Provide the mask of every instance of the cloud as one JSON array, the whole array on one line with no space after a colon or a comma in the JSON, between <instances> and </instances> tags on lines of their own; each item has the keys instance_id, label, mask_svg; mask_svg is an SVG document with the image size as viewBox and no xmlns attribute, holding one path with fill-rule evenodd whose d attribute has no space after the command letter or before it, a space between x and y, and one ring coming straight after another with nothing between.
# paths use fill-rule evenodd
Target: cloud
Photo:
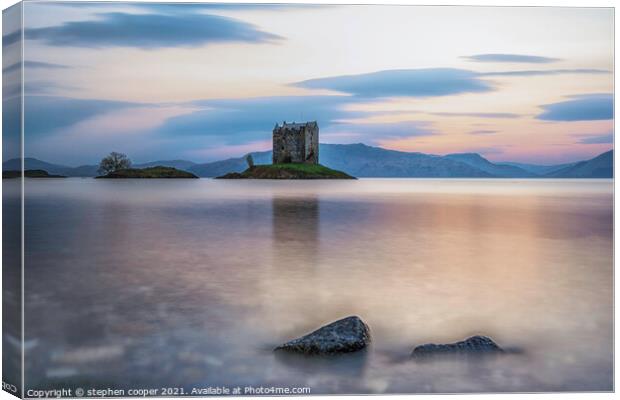
<instances>
[{"instance_id":1,"label":"cloud","mask_svg":"<svg viewBox=\"0 0 620 400\"><path fill-rule=\"evenodd\" d=\"M375 143L381 139L437 135L428 121L410 121L390 123L367 123L360 120L371 116L372 112L352 110L348 108L356 98L349 96L281 96L240 99L208 99L176 104L145 104L100 100L86 100L57 96L40 96L26 95L26 134L30 137L47 137L51 143L69 133L78 134L83 147L93 143L98 143L120 134L125 137L127 122L118 125L119 116L127 115L126 121L141 107L150 112L155 108L176 107L174 115L163 118L156 124L139 130L156 143L169 143L169 151L187 152L197 148L208 148L214 151L219 148L233 149L248 143L269 140L274 124L283 120L290 121L318 120L323 137L342 138L345 142L353 140Z\"/></svg>"},{"instance_id":2,"label":"cloud","mask_svg":"<svg viewBox=\"0 0 620 400\"><path fill-rule=\"evenodd\" d=\"M2 120L3 140L6 140L10 138L18 138L21 134L21 97L8 97L3 92L3 116Z\"/></svg>"},{"instance_id":3,"label":"cloud","mask_svg":"<svg viewBox=\"0 0 620 400\"><path fill-rule=\"evenodd\" d=\"M476 135L491 135L496 133L499 131L491 130L476 130L469 132L469 134Z\"/></svg>"},{"instance_id":4,"label":"cloud","mask_svg":"<svg viewBox=\"0 0 620 400\"><path fill-rule=\"evenodd\" d=\"M315 4L271 3L185 3L181 4L167 3L133 3L132 6L155 11L164 11L174 13L192 13L202 11L218 10L231 11L282 11L294 9L318 9L328 7L336 7L332 5Z\"/></svg>"},{"instance_id":5,"label":"cloud","mask_svg":"<svg viewBox=\"0 0 620 400\"><path fill-rule=\"evenodd\" d=\"M611 74L611 71L606 70L594 69L556 69L554 70L531 70L511 71L489 72L484 73L480 73L479 76L487 76L491 77L496 76L546 76L550 75L573 74Z\"/></svg>"},{"instance_id":6,"label":"cloud","mask_svg":"<svg viewBox=\"0 0 620 400\"><path fill-rule=\"evenodd\" d=\"M188 136L221 137L229 144L237 144L250 140L257 140L271 132L275 123L283 120L292 121L318 120L322 129L343 119L357 118L365 116L365 112L345 110L344 106L351 101L351 96L274 96L243 99L202 100L193 102L187 105L203 109L181 116L171 118L158 130L160 134L177 136L184 135Z\"/></svg>"},{"instance_id":7,"label":"cloud","mask_svg":"<svg viewBox=\"0 0 620 400\"><path fill-rule=\"evenodd\" d=\"M493 118L506 119L519 118L522 116L514 113L486 112L434 112L429 114L438 116L455 117L464 117L487 118Z\"/></svg>"},{"instance_id":8,"label":"cloud","mask_svg":"<svg viewBox=\"0 0 620 400\"><path fill-rule=\"evenodd\" d=\"M387 70L370 73L319 78L292 83L295 86L310 89L327 89L360 97L369 98L405 97L432 97L452 95L467 93L481 93L496 90L493 82L483 79L489 77L516 76L541 76L567 74L609 74L611 71L594 69L568 69L478 72L469 70L449 68L429 68L424 69Z\"/></svg>"},{"instance_id":9,"label":"cloud","mask_svg":"<svg viewBox=\"0 0 620 400\"><path fill-rule=\"evenodd\" d=\"M465 153L477 153L485 156L503 154L505 151L502 147L498 146L487 146L489 147L468 148L462 151Z\"/></svg>"},{"instance_id":10,"label":"cloud","mask_svg":"<svg viewBox=\"0 0 620 400\"><path fill-rule=\"evenodd\" d=\"M572 96L570 100L540 106L545 110L535 118L540 120L553 121L575 121L606 120L613 119L613 94L589 94Z\"/></svg>"},{"instance_id":11,"label":"cloud","mask_svg":"<svg viewBox=\"0 0 620 400\"><path fill-rule=\"evenodd\" d=\"M19 30L18 31L14 31L3 35L2 38L2 45L5 46L5 47L18 42L21 40L22 34L21 36L22 32L23 31Z\"/></svg>"},{"instance_id":12,"label":"cloud","mask_svg":"<svg viewBox=\"0 0 620 400\"><path fill-rule=\"evenodd\" d=\"M481 80L476 72L466 70L449 68L432 68L430 69L389 70L365 74L340 76L312 79L294 83L295 86L312 89L327 89L362 97L372 98L385 97L425 97L442 96L466 93L475 93L492 91L494 87L488 82Z\"/></svg>"},{"instance_id":13,"label":"cloud","mask_svg":"<svg viewBox=\"0 0 620 400\"><path fill-rule=\"evenodd\" d=\"M57 26L29 29L24 32L27 39L41 40L47 44L57 46L69 46L95 48L108 47L134 47L148 49L183 46L192 47L215 43L227 42L270 43L283 39L276 35L261 31L251 24L228 17L196 13L190 14L134 14L115 12L97 14L97 20L67 22Z\"/></svg>"},{"instance_id":14,"label":"cloud","mask_svg":"<svg viewBox=\"0 0 620 400\"><path fill-rule=\"evenodd\" d=\"M135 9L146 10L160 12L183 14L194 13L202 11L220 10L231 11L272 11L296 9L316 9L328 7L337 7L333 5L313 4L275 3L176 3L138 2L133 2L127 3L119 2L119 5L130 6ZM101 9L102 6L108 6L104 3L90 2L63 2L53 3L57 7L62 7L88 9Z\"/></svg>"},{"instance_id":15,"label":"cloud","mask_svg":"<svg viewBox=\"0 0 620 400\"><path fill-rule=\"evenodd\" d=\"M606 133L608 134L596 135L578 135L582 137L577 143L580 144L612 144L614 140L613 133Z\"/></svg>"},{"instance_id":16,"label":"cloud","mask_svg":"<svg viewBox=\"0 0 620 400\"><path fill-rule=\"evenodd\" d=\"M194 141L216 142L228 146L240 145L248 142L269 139L275 122L315 120L319 122L322 137L350 141L364 141L373 143L380 139L433 135L438 134L432 128L431 123L426 121L409 121L389 123L371 123L359 121L359 119L371 116L372 112L354 111L347 108L355 98L348 96L276 96L245 99L206 100L192 102L191 106L204 108L198 111L168 119L157 131L160 136L169 137L192 136Z\"/></svg>"},{"instance_id":17,"label":"cloud","mask_svg":"<svg viewBox=\"0 0 620 400\"><path fill-rule=\"evenodd\" d=\"M562 59L539 56L528 55L510 54L479 54L475 55L461 57L470 61L478 62L507 63L533 63L540 64L551 63L559 61Z\"/></svg>"},{"instance_id":18,"label":"cloud","mask_svg":"<svg viewBox=\"0 0 620 400\"><path fill-rule=\"evenodd\" d=\"M67 84L44 80L27 80L24 85L24 93L27 95L56 95L60 92L72 91L79 90L79 88L75 86Z\"/></svg>"},{"instance_id":19,"label":"cloud","mask_svg":"<svg viewBox=\"0 0 620 400\"><path fill-rule=\"evenodd\" d=\"M57 64L43 62L33 61L24 61L24 69L65 69L70 68L69 66ZM2 69L3 73L9 73L15 71L20 70L22 63L18 62L8 66Z\"/></svg>"},{"instance_id":20,"label":"cloud","mask_svg":"<svg viewBox=\"0 0 620 400\"><path fill-rule=\"evenodd\" d=\"M52 132L58 129L68 127L82 121L95 116L120 109L136 105L135 103L101 100L77 99L55 96L37 96L31 95L25 97L24 102L25 107L24 118L24 131L27 136L34 136Z\"/></svg>"},{"instance_id":21,"label":"cloud","mask_svg":"<svg viewBox=\"0 0 620 400\"><path fill-rule=\"evenodd\" d=\"M321 129L322 138L328 138L339 139L339 143L343 141L347 142L357 142L361 141L372 144L377 144L382 140L400 138L431 136L440 134L432 128L432 123L428 121L401 121L403 122L383 123L358 123L352 122L348 123L336 124L329 126L325 129Z\"/></svg>"}]
</instances>

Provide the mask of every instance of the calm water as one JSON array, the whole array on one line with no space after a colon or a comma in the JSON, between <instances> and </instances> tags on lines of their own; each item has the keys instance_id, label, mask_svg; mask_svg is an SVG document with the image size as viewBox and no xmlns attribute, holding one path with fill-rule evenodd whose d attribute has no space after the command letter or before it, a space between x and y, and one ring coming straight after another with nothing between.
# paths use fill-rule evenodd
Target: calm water
<instances>
[{"instance_id":1,"label":"calm water","mask_svg":"<svg viewBox=\"0 0 620 400\"><path fill-rule=\"evenodd\" d=\"M282 181L150 180L108 181L89 179L26 180L26 386L181 387L187 389L216 385L310 386L313 393L342 393L612 390L613 209L611 180L576 181L560 180L436 180ZM371 326L374 344L367 352L327 359L274 356L272 347L339 318L356 314ZM414 346L428 342L452 342L474 334L490 335L499 345L519 351L496 359L416 362L407 358Z\"/></svg>"}]
</instances>

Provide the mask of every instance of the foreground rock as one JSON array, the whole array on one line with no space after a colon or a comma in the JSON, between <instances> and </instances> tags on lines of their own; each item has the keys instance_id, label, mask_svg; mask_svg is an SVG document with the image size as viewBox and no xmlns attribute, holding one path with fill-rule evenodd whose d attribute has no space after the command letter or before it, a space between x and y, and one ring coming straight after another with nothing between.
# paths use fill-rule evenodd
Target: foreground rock
<instances>
[{"instance_id":1,"label":"foreground rock","mask_svg":"<svg viewBox=\"0 0 620 400\"><path fill-rule=\"evenodd\" d=\"M474 336L462 341L449 344L426 344L418 346L412 351L412 357L424 357L438 355L456 355L467 354L471 355L482 354L495 354L505 352L493 340L485 336Z\"/></svg>"},{"instance_id":2,"label":"foreground rock","mask_svg":"<svg viewBox=\"0 0 620 400\"><path fill-rule=\"evenodd\" d=\"M171 167L156 166L147 168L139 169L134 168L124 169L108 173L107 175L95 177L97 178L110 179L133 179L137 178L152 179L188 178L198 178L197 175Z\"/></svg>"},{"instance_id":3,"label":"foreground rock","mask_svg":"<svg viewBox=\"0 0 620 400\"><path fill-rule=\"evenodd\" d=\"M270 165L259 165L251 167L240 173L235 172L226 174L216 179L357 179L345 173L328 168L319 164L272 164Z\"/></svg>"},{"instance_id":4,"label":"foreground rock","mask_svg":"<svg viewBox=\"0 0 620 400\"><path fill-rule=\"evenodd\" d=\"M310 355L324 355L355 352L363 349L370 344L371 340L369 328L358 316L351 316L346 318L333 322L317 330L302 337L295 339L275 348L276 352L280 350Z\"/></svg>"}]
</instances>

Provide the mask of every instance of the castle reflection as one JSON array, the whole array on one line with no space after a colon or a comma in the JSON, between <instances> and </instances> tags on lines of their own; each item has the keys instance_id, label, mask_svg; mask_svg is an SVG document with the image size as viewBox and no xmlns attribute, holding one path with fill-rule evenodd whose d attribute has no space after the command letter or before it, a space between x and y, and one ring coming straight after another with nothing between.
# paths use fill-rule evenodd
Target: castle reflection
<instances>
[{"instance_id":1,"label":"castle reflection","mask_svg":"<svg viewBox=\"0 0 620 400\"><path fill-rule=\"evenodd\" d=\"M300 198L282 197L273 197L272 202L272 226L274 266L280 266L306 264L311 268L316 264L319 244L319 225L320 219L319 200L315 197Z\"/></svg>"}]
</instances>

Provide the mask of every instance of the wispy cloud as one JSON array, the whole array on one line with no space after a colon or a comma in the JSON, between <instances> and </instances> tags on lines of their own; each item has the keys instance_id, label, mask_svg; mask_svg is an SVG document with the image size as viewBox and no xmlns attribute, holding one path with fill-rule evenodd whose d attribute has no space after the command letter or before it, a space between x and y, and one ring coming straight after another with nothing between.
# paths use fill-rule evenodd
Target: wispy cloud
<instances>
[{"instance_id":1,"label":"wispy cloud","mask_svg":"<svg viewBox=\"0 0 620 400\"><path fill-rule=\"evenodd\" d=\"M473 130L475 131L470 131L469 134L476 135L491 135L496 133L499 131L491 130Z\"/></svg>"},{"instance_id":2,"label":"wispy cloud","mask_svg":"<svg viewBox=\"0 0 620 400\"><path fill-rule=\"evenodd\" d=\"M281 40L280 36L261 31L253 25L233 18L206 14L135 14L115 12L97 14L99 19L67 22L57 26L27 29L25 35L27 39L40 40L49 45L96 48L105 47L133 47L149 49L180 46L191 47L224 42L269 43Z\"/></svg>"},{"instance_id":3,"label":"wispy cloud","mask_svg":"<svg viewBox=\"0 0 620 400\"><path fill-rule=\"evenodd\" d=\"M492 91L495 87L490 83L480 79L479 74L472 71L450 68L432 68L428 69L389 70L357 75L346 75L306 80L292 84L299 87L314 89L327 89L362 97L372 98L385 97L424 97L443 96L464 93L475 93Z\"/></svg>"},{"instance_id":4,"label":"wispy cloud","mask_svg":"<svg viewBox=\"0 0 620 400\"><path fill-rule=\"evenodd\" d=\"M8 46L15 43L19 42L22 38L22 34L21 30L17 30L19 31L14 31L3 35L2 38L2 42L3 46Z\"/></svg>"},{"instance_id":5,"label":"wispy cloud","mask_svg":"<svg viewBox=\"0 0 620 400\"><path fill-rule=\"evenodd\" d=\"M501 146L488 146L486 147L468 148L463 151L466 153L476 153L487 156L489 155L493 155L502 154L505 152L504 148Z\"/></svg>"},{"instance_id":6,"label":"wispy cloud","mask_svg":"<svg viewBox=\"0 0 620 400\"><path fill-rule=\"evenodd\" d=\"M101 100L75 99L66 97L50 96L26 96L24 100L25 112L24 114L25 118L24 133L29 136L44 134L48 134L57 129L67 127L92 117L124 108L134 106L137 104L126 102Z\"/></svg>"},{"instance_id":7,"label":"wispy cloud","mask_svg":"<svg viewBox=\"0 0 620 400\"><path fill-rule=\"evenodd\" d=\"M439 134L432 126L432 123L428 121L400 121L402 122L380 123L355 123L355 122L339 124L335 124L322 130L322 136L329 138L346 138L347 143L353 141L357 142L361 141L365 143L376 144L383 140L389 139L414 137L431 136Z\"/></svg>"},{"instance_id":8,"label":"wispy cloud","mask_svg":"<svg viewBox=\"0 0 620 400\"><path fill-rule=\"evenodd\" d=\"M185 3L181 4L167 3L151 3L145 2L143 3L134 3L131 5L144 9L156 11L163 11L177 13L192 13L202 11L218 10L233 11L272 11L298 9L316 9L328 7L337 7L334 5L312 4L276 3Z\"/></svg>"},{"instance_id":9,"label":"wispy cloud","mask_svg":"<svg viewBox=\"0 0 620 400\"><path fill-rule=\"evenodd\" d=\"M350 96L275 96L243 99L205 100L189 103L195 107L202 107L202 110L168 119L157 131L161 135L168 137L192 136L196 140L214 140L227 145L237 145L253 141L263 140L271 131L276 122L284 120L288 121L319 120L322 138L346 138L346 142L353 140L374 143L379 139L403 137L428 136L437 134L428 121L407 121L384 123L371 123L358 120L372 115L372 112L350 110L346 107L355 99Z\"/></svg>"},{"instance_id":10,"label":"wispy cloud","mask_svg":"<svg viewBox=\"0 0 620 400\"><path fill-rule=\"evenodd\" d=\"M487 118L496 118L503 119L520 118L522 115L513 113L491 112L489 113L485 112L434 112L429 114L433 115L449 117L464 117Z\"/></svg>"},{"instance_id":11,"label":"wispy cloud","mask_svg":"<svg viewBox=\"0 0 620 400\"><path fill-rule=\"evenodd\" d=\"M351 96L273 96L242 99L221 99L194 101L188 105L203 109L188 114L169 119L158 131L162 134L169 136L221 137L229 144L238 144L246 141L262 139L266 132L271 132L275 123L284 120L291 121L314 120L320 121L322 129L341 120L360 118L366 116L366 112L345 110L344 106L351 101Z\"/></svg>"},{"instance_id":12,"label":"wispy cloud","mask_svg":"<svg viewBox=\"0 0 620 400\"><path fill-rule=\"evenodd\" d=\"M575 121L606 120L613 119L613 94L589 94L583 95L570 96L571 100L555 103L540 106L544 111L535 118L550 121Z\"/></svg>"},{"instance_id":13,"label":"wispy cloud","mask_svg":"<svg viewBox=\"0 0 620 400\"><path fill-rule=\"evenodd\" d=\"M609 74L611 71L595 69L568 69L480 72L468 70L451 68L428 68L425 69L387 70L355 75L346 75L311 79L294 83L292 85L309 89L326 89L361 97L371 98L402 97L432 97L472 93L489 92L495 90L494 82L483 79L490 77L519 76L523 77L568 74Z\"/></svg>"},{"instance_id":14,"label":"wispy cloud","mask_svg":"<svg viewBox=\"0 0 620 400\"><path fill-rule=\"evenodd\" d=\"M263 10L267 11L280 10L321 8L330 7L338 7L333 5L313 4L275 3L176 3L150 2L119 2L120 5L130 6L136 9L170 13L183 14L194 13L202 11L220 10L233 11L250 11ZM69 1L54 3L55 7L63 7L85 9L101 9L102 5L105 6L106 2L84 2Z\"/></svg>"},{"instance_id":15,"label":"wispy cloud","mask_svg":"<svg viewBox=\"0 0 620 400\"><path fill-rule=\"evenodd\" d=\"M495 54L480 54L468 56L463 56L462 58L475 62L496 63L533 63L542 64L560 61L560 59L548 57L531 55L510 54L493 53Z\"/></svg>"},{"instance_id":16,"label":"wispy cloud","mask_svg":"<svg viewBox=\"0 0 620 400\"><path fill-rule=\"evenodd\" d=\"M613 133L609 132L611 133L592 135L576 135L582 138L576 142L579 144L612 144L614 138Z\"/></svg>"},{"instance_id":17,"label":"wispy cloud","mask_svg":"<svg viewBox=\"0 0 620 400\"><path fill-rule=\"evenodd\" d=\"M525 77L530 76L546 76L550 75L573 74L611 74L611 71L606 70L594 69L556 69L552 70L530 70L512 71L508 71L490 72L480 73L479 76L486 76L490 77L497 76L521 76Z\"/></svg>"},{"instance_id":18,"label":"wispy cloud","mask_svg":"<svg viewBox=\"0 0 620 400\"><path fill-rule=\"evenodd\" d=\"M24 68L27 69L67 69L72 67L64 65L44 62L34 61L24 61ZM7 66L2 69L3 73L8 73L19 70L22 66L22 62L18 62Z\"/></svg>"}]
</instances>

